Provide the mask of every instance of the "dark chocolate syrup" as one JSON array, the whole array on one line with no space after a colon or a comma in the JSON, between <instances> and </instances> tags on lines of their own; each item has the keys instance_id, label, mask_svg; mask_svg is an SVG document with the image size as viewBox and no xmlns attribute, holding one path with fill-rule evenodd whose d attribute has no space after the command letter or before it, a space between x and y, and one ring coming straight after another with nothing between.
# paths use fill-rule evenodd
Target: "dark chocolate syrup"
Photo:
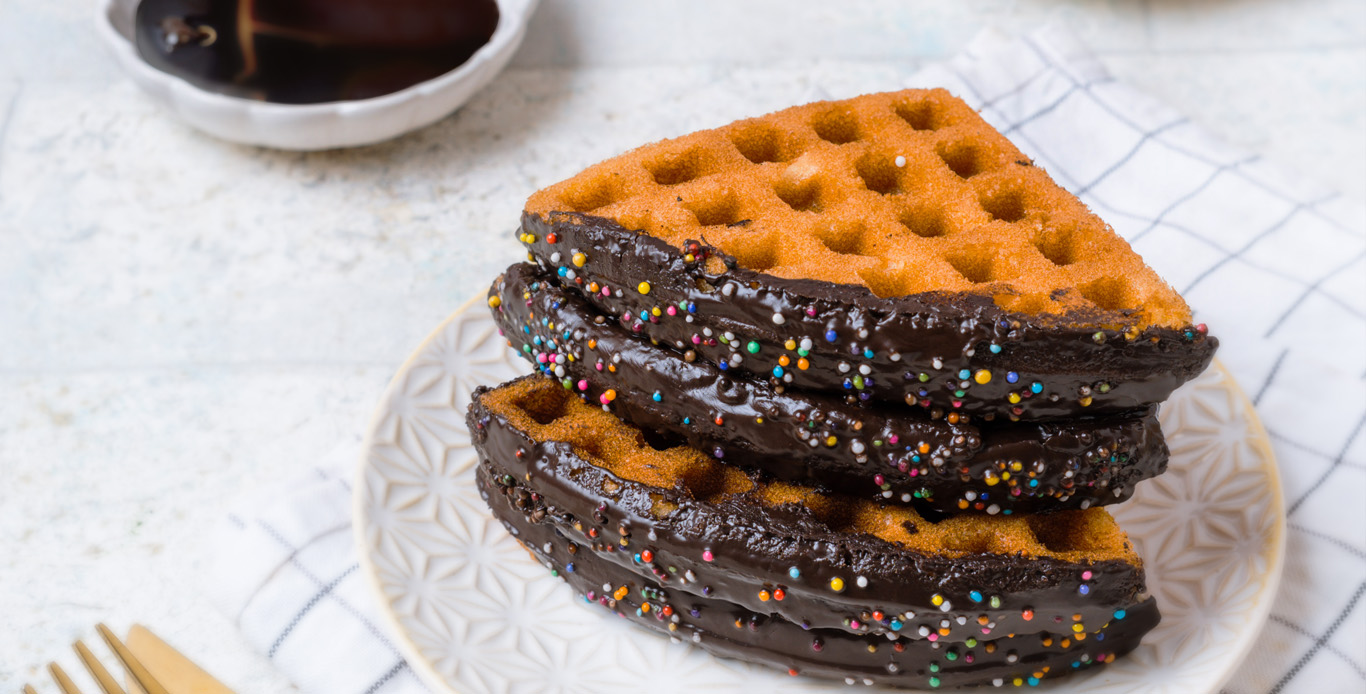
<instances>
[{"instance_id":1,"label":"dark chocolate syrup","mask_svg":"<svg viewBox=\"0 0 1366 694\"><path fill-rule=\"evenodd\" d=\"M595 602L651 629L701 647L714 654L786 670L789 674L858 683L911 687L955 688L968 686L1037 684L1040 679L1056 677L1100 663L1105 663L1132 650L1161 619L1152 597L1112 612L1099 629L1077 636L1068 623L1051 625L1045 632L969 636L959 641L935 640L813 627L723 600L714 590L709 598L679 588L677 575L646 577L585 546L577 533L565 534L534 501L524 485L499 481L504 476L485 463L477 471L477 484L494 514L523 545L589 602Z\"/></svg>"},{"instance_id":2,"label":"dark chocolate syrup","mask_svg":"<svg viewBox=\"0 0 1366 694\"><path fill-rule=\"evenodd\" d=\"M552 213L548 219L524 212L521 237L536 261L561 277L603 312L629 320L632 329L681 352L692 352L726 370L751 374L777 388L790 387L841 394L852 403L871 400L912 404L943 416L956 412L1011 419L1040 419L1108 414L1141 409L1165 400L1175 388L1199 374L1211 361L1218 341L1200 328L1094 329L1074 326L1114 320L1112 314L1074 315L1057 318L1008 313L982 295L933 293L879 299L863 286L778 277L746 270L720 251L695 242L680 250L657 238L623 228L613 220L574 213ZM720 258L728 269L716 274L708 270L707 257ZM779 355L788 355L793 364L780 366Z\"/></svg>"},{"instance_id":3,"label":"dark chocolate syrup","mask_svg":"<svg viewBox=\"0 0 1366 694\"><path fill-rule=\"evenodd\" d=\"M391 93L436 77L462 65L491 38L500 18L496 0L141 0L135 18L135 43L142 58L158 69L179 76L204 89L235 96L289 104L305 104L369 98Z\"/></svg>"},{"instance_id":4,"label":"dark chocolate syrup","mask_svg":"<svg viewBox=\"0 0 1366 694\"><path fill-rule=\"evenodd\" d=\"M550 526L594 555L648 579L662 581L679 591L725 600L757 613L773 615L807 626L861 633L895 633L907 638L951 641L1072 628L1075 623L1092 630L1109 620L1114 611L1145 599L1143 568L1120 560L1076 562L1046 557L1031 558L986 552L931 554L905 549L873 536L832 531L802 507L767 508L746 497L729 497L717 502L696 501L680 489L664 489L624 480L578 456L567 442L537 441L482 405L483 387L475 392L467 422L484 467L498 485L520 488L513 501L536 522Z\"/></svg>"},{"instance_id":5,"label":"dark chocolate syrup","mask_svg":"<svg viewBox=\"0 0 1366 694\"><path fill-rule=\"evenodd\" d=\"M1168 453L1153 409L1130 416L1080 418L1063 422L970 425L930 419L919 411L849 405L842 398L788 390L780 393L742 373L725 374L712 365L653 345L592 311L578 294L565 291L532 265L511 266L490 290L495 317L516 351L592 404L605 403L614 413L644 430L665 432L730 463L756 467L781 479L819 485L844 493L905 502L940 513L1009 513L1080 508L1123 501L1131 496L1136 483L1164 471Z\"/></svg>"}]
</instances>

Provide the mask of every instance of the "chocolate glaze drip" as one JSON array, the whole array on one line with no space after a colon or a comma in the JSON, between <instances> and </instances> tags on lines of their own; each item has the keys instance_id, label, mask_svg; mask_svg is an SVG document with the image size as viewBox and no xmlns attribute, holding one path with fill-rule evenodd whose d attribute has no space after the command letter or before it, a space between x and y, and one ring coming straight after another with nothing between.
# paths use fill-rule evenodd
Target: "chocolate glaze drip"
<instances>
[{"instance_id":1,"label":"chocolate glaze drip","mask_svg":"<svg viewBox=\"0 0 1366 694\"><path fill-rule=\"evenodd\" d=\"M803 626L860 633L895 632L907 638L951 641L1069 629L1077 622L1092 630L1109 620L1115 609L1141 602L1146 596L1142 567L1120 560L1076 562L1055 558L972 552L925 553L904 548L872 536L832 530L802 506L765 507L745 495L698 501L680 488L666 489L624 480L580 457L567 442L535 440L481 403L488 388L477 389L466 420L487 474L501 486L518 488L509 499L534 522L546 524L577 544L585 558L590 554L650 580L666 580L679 591L724 600L761 614L778 616ZM831 587L837 577L843 589Z\"/></svg>"},{"instance_id":2,"label":"chocolate glaze drip","mask_svg":"<svg viewBox=\"0 0 1366 694\"><path fill-rule=\"evenodd\" d=\"M1131 497L1136 482L1164 472L1168 453L1153 409L1129 416L1079 418L1068 422L970 425L966 416L953 423L918 412L847 404L842 398L790 390L777 391L743 374L722 372L714 366L652 345L592 311L578 293L569 293L532 265L514 265L494 283L489 296L498 298L495 316L513 347L545 373L564 382L591 403L605 402L610 389L612 412L640 428L675 436L728 462L757 467L781 479L823 486L843 493L908 502L941 513L978 512L1035 512L1115 503Z\"/></svg>"},{"instance_id":3,"label":"chocolate glaze drip","mask_svg":"<svg viewBox=\"0 0 1366 694\"><path fill-rule=\"evenodd\" d=\"M842 629L809 628L763 611L758 612L716 597L702 597L680 586L681 577L670 573L648 578L588 548L577 533L565 533L533 498L530 488L515 481L506 485L506 475L486 462L476 471L480 491L497 518L540 560L590 602L596 602L646 627L695 644L719 656L735 658L805 676L891 686L952 688L982 685L1031 684L1100 663L1131 651L1161 618L1152 597L1108 614L1100 629L1079 636L1065 623L1049 632L988 637L962 642L907 638L900 635L858 634Z\"/></svg>"},{"instance_id":4,"label":"chocolate glaze drip","mask_svg":"<svg viewBox=\"0 0 1366 694\"><path fill-rule=\"evenodd\" d=\"M523 214L521 238L537 262L562 276L602 312L630 318L631 328L661 343L692 352L724 368L757 376L775 386L839 393L853 402L868 399L1015 419L1039 419L1115 413L1153 405L1208 367L1218 343L1198 325L1182 330L1126 326L1124 316L1114 312L1060 316L1014 314L1000 309L987 295L936 292L881 299L862 286L776 277L736 266L734 259L704 243L690 242L682 251L655 237L626 229L610 219L558 211L546 219L531 213ZM800 354L785 347L787 340L803 341L808 368L775 368L779 354ZM757 358L745 354L750 341L761 347ZM1085 325L1113 325L1118 329L1087 329ZM639 292L640 282L648 282L648 293ZM985 382L977 380L979 371L990 375ZM734 364L734 353L746 358Z\"/></svg>"}]
</instances>

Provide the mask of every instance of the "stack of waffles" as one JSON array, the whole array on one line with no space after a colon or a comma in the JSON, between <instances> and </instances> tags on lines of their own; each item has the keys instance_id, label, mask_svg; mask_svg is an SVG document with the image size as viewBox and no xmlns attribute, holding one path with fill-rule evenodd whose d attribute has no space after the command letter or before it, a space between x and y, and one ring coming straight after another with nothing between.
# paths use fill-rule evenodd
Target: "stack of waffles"
<instances>
[{"instance_id":1,"label":"stack of waffles","mask_svg":"<svg viewBox=\"0 0 1366 694\"><path fill-rule=\"evenodd\" d=\"M1029 684L1111 660L1134 648L1159 619L1131 542L1102 506L1130 498L1138 482L1164 472L1168 453L1155 411L1174 389L1207 368L1217 344L1182 301L1118 236L963 103L942 90L911 90L807 105L635 149L531 196L518 233L530 256L495 281L488 301L510 345L542 372L477 394L468 419L481 459L478 481L495 515L540 559L591 601L716 653L810 676L915 687Z\"/></svg>"}]
</instances>

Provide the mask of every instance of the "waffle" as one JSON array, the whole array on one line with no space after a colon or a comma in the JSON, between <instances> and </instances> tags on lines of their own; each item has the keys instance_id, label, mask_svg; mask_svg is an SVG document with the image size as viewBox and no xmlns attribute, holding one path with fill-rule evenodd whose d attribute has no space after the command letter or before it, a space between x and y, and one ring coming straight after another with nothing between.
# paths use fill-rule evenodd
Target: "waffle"
<instances>
[{"instance_id":1,"label":"waffle","mask_svg":"<svg viewBox=\"0 0 1366 694\"><path fill-rule=\"evenodd\" d=\"M869 95L843 101L814 103L649 145L603 162L531 196L525 210L544 217L561 210L610 218L682 248L688 241L702 239L752 270L787 278L862 285L881 298L933 291L983 293L1013 313L1126 312L1125 323L1176 328L1191 324L1190 308L1111 229L959 99L938 88Z\"/></svg>"},{"instance_id":2,"label":"waffle","mask_svg":"<svg viewBox=\"0 0 1366 694\"><path fill-rule=\"evenodd\" d=\"M729 602L672 590L670 577L644 578L613 563L596 559L543 523L535 523L515 505L519 488L500 486L481 468L477 475L498 517L536 558L591 603L595 603L645 627L698 646L718 656L740 659L797 675L857 684L946 689L973 686L1031 685L1078 670L1109 663L1133 649L1161 618L1152 598L1115 612L1101 629L1079 635L1062 625L1054 625L1055 633L993 636L954 644L867 634L853 634L842 630L805 628L782 618L759 614Z\"/></svg>"},{"instance_id":3,"label":"waffle","mask_svg":"<svg viewBox=\"0 0 1366 694\"><path fill-rule=\"evenodd\" d=\"M1104 624L1115 610L1140 601L1144 594L1142 566L1126 536L1102 508L1023 517L961 516L933 522L907 506L892 507L785 483L759 481L692 448L650 446L642 432L579 400L557 383L534 376L476 392L467 420L486 472L531 523L546 523L593 554L650 579L671 576L678 590L721 600L811 627L861 633L891 633L914 639L957 641L993 635L1041 632L1062 623L1080 634Z\"/></svg>"},{"instance_id":4,"label":"waffle","mask_svg":"<svg viewBox=\"0 0 1366 694\"><path fill-rule=\"evenodd\" d=\"M775 393L761 383L724 373L714 366L653 345L590 310L584 300L529 264L512 266L489 290L495 317L513 349L589 403L599 404L641 429L679 438L719 459L755 467L780 479L816 485L867 498L895 500L937 513L1013 513L1083 508L1129 499L1137 482L1163 472L1168 452L1152 409L1133 416L1077 419L1065 423L974 424L969 417L933 420L918 412L851 406L839 398L795 391Z\"/></svg>"},{"instance_id":5,"label":"waffle","mask_svg":"<svg viewBox=\"0 0 1366 694\"><path fill-rule=\"evenodd\" d=\"M667 302L708 306L694 320L702 326L763 338L813 337L818 355L830 353L821 337L832 332L840 359L876 341L904 357L920 349L925 357L874 369L874 381L892 384L908 364L925 373L934 362L975 371L994 366L1031 375L1050 388L1043 399L1011 401L1007 388L951 388L922 397L898 388L872 389L869 396L1020 417L1074 416L1087 407L1116 410L1157 402L1206 366L1217 343L1191 322L1189 307L1125 242L963 103L941 90L912 90L811 104L654 144L620 155L533 195L527 202L520 236L540 263L566 272L589 297L607 310L647 311ZM797 385L831 390L817 373L791 375ZM666 330L647 320L644 329L657 339L672 341Z\"/></svg>"}]
</instances>

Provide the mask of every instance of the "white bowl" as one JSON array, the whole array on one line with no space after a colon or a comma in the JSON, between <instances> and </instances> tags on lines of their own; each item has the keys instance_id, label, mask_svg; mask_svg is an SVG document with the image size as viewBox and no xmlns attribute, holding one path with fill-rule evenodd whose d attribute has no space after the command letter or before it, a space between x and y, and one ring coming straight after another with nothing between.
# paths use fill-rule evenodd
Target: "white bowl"
<instances>
[{"instance_id":1,"label":"white bowl","mask_svg":"<svg viewBox=\"0 0 1366 694\"><path fill-rule=\"evenodd\" d=\"M450 114L493 78L508 62L523 38L527 23L539 0L497 0L500 20L489 42L455 70L393 93L369 99L300 105L269 103L206 91L181 78L156 69L141 58L133 42L133 20L138 0L104 0L97 18L97 30L121 66L147 94L195 128L222 139L238 143L292 150L316 150L365 145L387 140L428 125Z\"/></svg>"}]
</instances>

